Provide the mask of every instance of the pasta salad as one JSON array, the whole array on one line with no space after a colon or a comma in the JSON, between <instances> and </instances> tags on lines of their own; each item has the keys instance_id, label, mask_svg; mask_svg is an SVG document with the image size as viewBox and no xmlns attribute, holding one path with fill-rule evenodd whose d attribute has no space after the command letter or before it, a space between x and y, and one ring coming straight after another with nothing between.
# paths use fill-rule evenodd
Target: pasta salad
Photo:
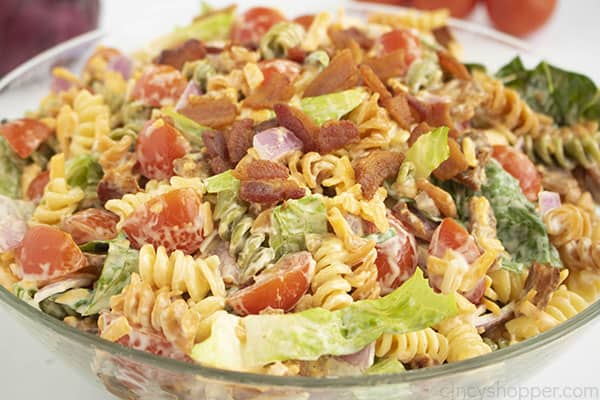
<instances>
[{"instance_id":1,"label":"pasta salad","mask_svg":"<svg viewBox=\"0 0 600 400\"><path fill-rule=\"evenodd\" d=\"M587 77L543 63L530 70L517 57L494 74L479 65L459 62L461 49L447 24L447 11L372 14L360 19L326 12L290 19L274 8L257 7L239 13L234 6L218 9L206 7L193 21L129 56L110 47L98 47L79 75L60 67L53 68L53 85L37 110L0 125L0 284L30 305L68 324L114 342L154 354L223 369L278 375L329 376L394 373L474 358L545 332L585 309L600 296L600 223L596 212L600 174L600 103L596 86Z\"/></svg>"}]
</instances>

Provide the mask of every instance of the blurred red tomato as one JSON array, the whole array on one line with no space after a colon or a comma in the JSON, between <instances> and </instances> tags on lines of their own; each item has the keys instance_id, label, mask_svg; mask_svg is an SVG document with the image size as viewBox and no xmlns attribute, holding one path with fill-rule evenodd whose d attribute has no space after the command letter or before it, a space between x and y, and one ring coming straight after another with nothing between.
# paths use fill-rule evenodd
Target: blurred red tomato
<instances>
[{"instance_id":1,"label":"blurred red tomato","mask_svg":"<svg viewBox=\"0 0 600 400\"><path fill-rule=\"evenodd\" d=\"M458 18L462 18L470 14L476 5L478 0L412 0L412 6L419 9L426 10L432 10L436 9L445 8L449 10L452 16Z\"/></svg>"},{"instance_id":2,"label":"blurred red tomato","mask_svg":"<svg viewBox=\"0 0 600 400\"><path fill-rule=\"evenodd\" d=\"M487 9L491 20L498 29L504 32L517 36L524 36L542 27L549 19L553 13L556 6L556 0L486 0Z\"/></svg>"}]
</instances>

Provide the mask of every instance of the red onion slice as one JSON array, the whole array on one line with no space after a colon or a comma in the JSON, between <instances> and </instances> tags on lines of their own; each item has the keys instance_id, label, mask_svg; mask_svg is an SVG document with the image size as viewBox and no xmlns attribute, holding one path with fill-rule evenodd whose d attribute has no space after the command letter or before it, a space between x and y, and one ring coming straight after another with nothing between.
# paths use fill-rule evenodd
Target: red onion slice
<instances>
[{"instance_id":1,"label":"red onion slice","mask_svg":"<svg viewBox=\"0 0 600 400\"><path fill-rule=\"evenodd\" d=\"M560 195L555 192L545 191L541 191L539 195L538 199L540 210L542 216L552 209L557 208L561 206L561 202Z\"/></svg>"},{"instance_id":2,"label":"red onion slice","mask_svg":"<svg viewBox=\"0 0 600 400\"><path fill-rule=\"evenodd\" d=\"M35 303L39 303L53 295L65 292L70 289L86 287L90 286L94 282L95 278L94 275L82 273L73 275L68 278L48 285L36 292L33 299Z\"/></svg>"},{"instance_id":3,"label":"red onion slice","mask_svg":"<svg viewBox=\"0 0 600 400\"><path fill-rule=\"evenodd\" d=\"M59 93L67 91L72 87L77 86L73 82L66 79L60 77L54 76L51 83L50 90L55 93Z\"/></svg>"},{"instance_id":4,"label":"red onion slice","mask_svg":"<svg viewBox=\"0 0 600 400\"><path fill-rule=\"evenodd\" d=\"M336 359L347 363L362 369L366 369L372 366L374 362L375 350L375 344L371 343L358 352L349 355L337 356Z\"/></svg>"},{"instance_id":5,"label":"red onion slice","mask_svg":"<svg viewBox=\"0 0 600 400\"><path fill-rule=\"evenodd\" d=\"M298 138L289 130L283 127L275 127L263 131L256 134L253 139L253 146L261 159L275 161L292 152L297 150L301 150L303 146L303 142Z\"/></svg>"},{"instance_id":6,"label":"red onion slice","mask_svg":"<svg viewBox=\"0 0 600 400\"><path fill-rule=\"evenodd\" d=\"M190 96L198 96L202 94L200 88L196 82L191 79L180 97L177 102L174 110L179 111L184 108L188 105L188 101Z\"/></svg>"},{"instance_id":7,"label":"red onion slice","mask_svg":"<svg viewBox=\"0 0 600 400\"><path fill-rule=\"evenodd\" d=\"M120 73L124 79L128 80L131 76L133 71L133 64L132 60L128 57L124 55L117 55L112 57L108 62L107 68L112 71Z\"/></svg>"}]
</instances>

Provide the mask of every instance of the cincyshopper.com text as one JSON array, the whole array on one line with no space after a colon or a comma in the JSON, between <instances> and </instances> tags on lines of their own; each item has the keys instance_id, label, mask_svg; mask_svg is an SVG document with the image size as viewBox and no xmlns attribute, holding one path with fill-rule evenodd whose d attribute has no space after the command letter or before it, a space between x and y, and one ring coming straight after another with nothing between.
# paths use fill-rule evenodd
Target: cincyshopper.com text
<instances>
[{"instance_id":1,"label":"cincyshopper.com text","mask_svg":"<svg viewBox=\"0 0 600 400\"><path fill-rule=\"evenodd\" d=\"M510 400L515 399L521 400L566 399L600 400L600 386L518 386L504 385L500 382L497 382L490 386L483 387L471 386L448 386L441 389L440 394L442 398L450 400L481 399L483 400L502 399Z\"/></svg>"}]
</instances>

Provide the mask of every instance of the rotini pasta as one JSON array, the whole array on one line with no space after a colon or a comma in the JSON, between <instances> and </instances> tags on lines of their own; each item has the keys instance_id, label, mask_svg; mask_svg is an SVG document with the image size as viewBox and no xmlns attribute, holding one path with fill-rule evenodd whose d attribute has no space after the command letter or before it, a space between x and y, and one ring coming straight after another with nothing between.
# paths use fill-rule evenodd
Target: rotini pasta
<instances>
[{"instance_id":1,"label":"rotini pasta","mask_svg":"<svg viewBox=\"0 0 600 400\"><path fill-rule=\"evenodd\" d=\"M471 358L491 352L490 347L485 343L475 327L459 316L448 319L439 324L439 332L447 338L449 349L447 358L448 362L457 362Z\"/></svg>"},{"instance_id":2,"label":"rotini pasta","mask_svg":"<svg viewBox=\"0 0 600 400\"><path fill-rule=\"evenodd\" d=\"M551 210L545 216L544 221L549 235L553 244L559 248L572 241L579 238L589 238L591 233L591 223L589 214L584 210L571 204L566 204Z\"/></svg>"},{"instance_id":3,"label":"rotini pasta","mask_svg":"<svg viewBox=\"0 0 600 400\"><path fill-rule=\"evenodd\" d=\"M566 285L569 290L579 295L591 304L600 298L600 275L595 272L584 270L578 270L570 272L566 282Z\"/></svg>"},{"instance_id":4,"label":"rotini pasta","mask_svg":"<svg viewBox=\"0 0 600 400\"><path fill-rule=\"evenodd\" d=\"M368 19L370 23L374 23L378 24L387 25L394 28L412 28L427 32L430 32L437 28L439 28L447 25L449 14L448 10L444 9L438 9L440 10L428 11L423 11L409 10L405 12L396 14L382 13L374 13L370 15Z\"/></svg>"},{"instance_id":5,"label":"rotini pasta","mask_svg":"<svg viewBox=\"0 0 600 400\"><path fill-rule=\"evenodd\" d=\"M418 357L427 357L439 365L447 359L449 352L449 343L447 338L429 327L423 330L402 334L384 334L377 340L375 352L376 356L382 358L395 358L404 363L409 363Z\"/></svg>"},{"instance_id":6,"label":"rotini pasta","mask_svg":"<svg viewBox=\"0 0 600 400\"><path fill-rule=\"evenodd\" d=\"M100 137L108 135L110 131L110 116L108 108L104 103L103 98L99 95L94 95L83 89L75 98L72 112L76 115L69 118L78 120L75 129L70 136L69 155L74 156L90 153L96 150L97 142Z\"/></svg>"},{"instance_id":7,"label":"rotini pasta","mask_svg":"<svg viewBox=\"0 0 600 400\"><path fill-rule=\"evenodd\" d=\"M333 154L329 154L323 156L315 152L311 152L303 154L299 150L290 155L288 162L288 166L291 173L291 178L300 185L307 188L316 193L322 193L323 188L335 187L338 192L342 192L346 190L355 183L354 171L347 156L337 156Z\"/></svg>"}]
</instances>

